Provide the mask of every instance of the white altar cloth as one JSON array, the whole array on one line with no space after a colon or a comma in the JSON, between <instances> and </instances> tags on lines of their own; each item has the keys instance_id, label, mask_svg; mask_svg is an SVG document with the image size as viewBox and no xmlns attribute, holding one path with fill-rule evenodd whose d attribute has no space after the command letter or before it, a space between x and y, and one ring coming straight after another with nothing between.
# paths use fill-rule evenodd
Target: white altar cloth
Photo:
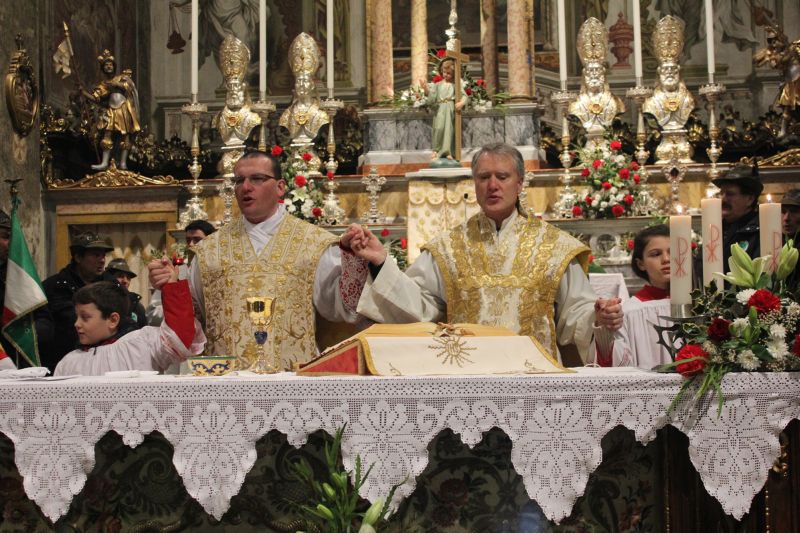
<instances>
[{"instance_id":1,"label":"white altar cloth","mask_svg":"<svg viewBox=\"0 0 800 533\"><path fill-rule=\"evenodd\" d=\"M370 501L386 495L392 485L405 481L396 494L395 504L415 490L416 477L428 466L427 444L442 430L449 428L473 447L492 426L502 429L513 441L512 463L522 477L528 494L540 505L547 517L558 522L569 515L576 499L584 492L589 474L602 462L601 438L619 424L633 431L640 442L652 441L658 429L670 423L689 436L689 455L708 492L720 502L724 510L738 519L745 515L779 453L778 435L792 419L800 418L800 373L730 374L723 383L727 401L718 419L716 402L704 404L702 415L685 403L669 417L666 410L683 381L679 375L654 374L636 369L580 369L577 374L455 377L296 377L288 373L274 376L206 378L155 376L126 379L83 377L57 381L0 381L0 431L15 443L15 462L23 478L26 493L52 521L65 514L73 497L80 492L95 461L95 443L109 430L119 433L127 445L137 446L149 432L158 431L174 446L174 464L188 491L215 518L221 518L256 460L255 442L273 428L285 434L291 444L300 447L314 431L322 429L331 434L346 422L342 457L346 468L353 470L357 453L365 465L376 464L361 493Z\"/></svg>"}]
</instances>

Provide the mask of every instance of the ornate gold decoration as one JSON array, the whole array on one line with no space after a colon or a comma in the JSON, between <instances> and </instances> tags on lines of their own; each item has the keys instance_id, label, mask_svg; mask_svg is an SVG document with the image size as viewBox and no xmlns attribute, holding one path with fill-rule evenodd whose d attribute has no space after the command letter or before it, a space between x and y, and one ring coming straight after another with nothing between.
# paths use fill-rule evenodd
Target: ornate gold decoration
<instances>
[{"instance_id":1,"label":"ornate gold decoration","mask_svg":"<svg viewBox=\"0 0 800 533\"><path fill-rule=\"evenodd\" d=\"M685 40L684 37L684 31L685 25L684 21L671 15L667 15L659 20L653 35L653 42L655 54L661 64L671 63L677 64L682 54Z\"/></svg>"},{"instance_id":2,"label":"ornate gold decoration","mask_svg":"<svg viewBox=\"0 0 800 533\"><path fill-rule=\"evenodd\" d=\"M220 68L225 79L234 78L232 79L244 80L250 60L251 56L250 52L246 45L232 34L228 34L223 41L220 47Z\"/></svg>"},{"instance_id":3,"label":"ornate gold decoration","mask_svg":"<svg viewBox=\"0 0 800 533\"><path fill-rule=\"evenodd\" d=\"M578 33L577 44L577 51L583 65L586 66L593 63L600 64L604 63L607 55L608 37L608 31L604 24L594 17L590 17L581 26Z\"/></svg>"},{"instance_id":4,"label":"ornate gold decoration","mask_svg":"<svg viewBox=\"0 0 800 533\"><path fill-rule=\"evenodd\" d=\"M433 340L435 344L427 346L429 349L440 350L434 355L442 360L442 365L451 365L455 364L459 367L463 367L465 363L474 363L468 356L470 351L476 350L476 347L470 347L462 337L472 334L462 328L457 328L449 324L439 323L433 335Z\"/></svg>"},{"instance_id":5,"label":"ornate gold decoration","mask_svg":"<svg viewBox=\"0 0 800 533\"><path fill-rule=\"evenodd\" d=\"M100 65L102 65L107 62L117 63L116 62L115 58L108 49L104 49L101 55L97 57L97 60Z\"/></svg>"},{"instance_id":6,"label":"ornate gold decoration","mask_svg":"<svg viewBox=\"0 0 800 533\"><path fill-rule=\"evenodd\" d=\"M311 141L317 134L321 126L327 124L329 120L327 113L321 109L315 82L313 77L318 67L319 48L313 38L305 33L301 33L294 40L290 48L289 60L295 79L292 104L282 113L278 123L287 129L293 141L292 145L302 147L310 151L312 147Z\"/></svg>"},{"instance_id":7,"label":"ornate gold decoration","mask_svg":"<svg viewBox=\"0 0 800 533\"><path fill-rule=\"evenodd\" d=\"M760 166L793 166L800 165L800 148L792 148L787 150L766 158L750 157L742 157L740 162L751 166L757 159Z\"/></svg>"},{"instance_id":8,"label":"ornate gold decoration","mask_svg":"<svg viewBox=\"0 0 800 533\"><path fill-rule=\"evenodd\" d=\"M8 71L5 78L4 86L6 97L6 103L14 130L21 136L27 136L30 132L36 119L39 107L39 88L31 60L23 46L23 40L21 34L17 34L15 38L17 49L12 55Z\"/></svg>"},{"instance_id":9,"label":"ornate gold decoration","mask_svg":"<svg viewBox=\"0 0 800 533\"><path fill-rule=\"evenodd\" d=\"M54 180L49 183L51 188L66 189L98 188L113 187L127 187L149 185L173 185L179 183L172 175L147 177L137 173L117 168L112 159L108 169L87 176L79 181L59 180Z\"/></svg>"},{"instance_id":10,"label":"ornate gold decoration","mask_svg":"<svg viewBox=\"0 0 800 533\"><path fill-rule=\"evenodd\" d=\"M771 471L780 475L785 478L787 478L789 474L789 436L784 432L779 433L780 453L774 462Z\"/></svg>"}]
</instances>

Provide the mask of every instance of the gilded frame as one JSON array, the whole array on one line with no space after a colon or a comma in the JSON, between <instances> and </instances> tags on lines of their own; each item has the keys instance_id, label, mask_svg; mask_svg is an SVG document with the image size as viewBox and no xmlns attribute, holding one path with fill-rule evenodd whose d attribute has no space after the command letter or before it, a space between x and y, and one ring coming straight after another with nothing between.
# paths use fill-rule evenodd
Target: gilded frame
<instances>
[{"instance_id":1,"label":"gilded frame","mask_svg":"<svg viewBox=\"0 0 800 533\"><path fill-rule=\"evenodd\" d=\"M5 77L4 84L6 103L14 130L22 137L27 136L34 127L39 109L40 96L38 83L32 66L30 57L24 48L21 34L17 34L16 39L17 49L12 56L8 72Z\"/></svg>"}]
</instances>

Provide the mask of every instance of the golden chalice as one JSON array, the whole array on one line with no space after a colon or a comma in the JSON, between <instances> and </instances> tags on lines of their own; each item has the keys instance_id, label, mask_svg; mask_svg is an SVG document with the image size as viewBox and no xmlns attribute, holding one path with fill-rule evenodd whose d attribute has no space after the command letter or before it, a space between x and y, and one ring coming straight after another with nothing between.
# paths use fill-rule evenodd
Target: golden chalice
<instances>
[{"instance_id":1,"label":"golden chalice","mask_svg":"<svg viewBox=\"0 0 800 533\"><path fill-rule=\"evenodd\" d=\"M274 317L275 299L262 296L246 297L246 302L249 318L253 326L254 339L260 348L257 357L248 370L260 374L269 374L279 372L283 369L280 359L275 353L270 361L266 345L270 337L268 330L271 323Z\"/></svg>"}]
</instances>

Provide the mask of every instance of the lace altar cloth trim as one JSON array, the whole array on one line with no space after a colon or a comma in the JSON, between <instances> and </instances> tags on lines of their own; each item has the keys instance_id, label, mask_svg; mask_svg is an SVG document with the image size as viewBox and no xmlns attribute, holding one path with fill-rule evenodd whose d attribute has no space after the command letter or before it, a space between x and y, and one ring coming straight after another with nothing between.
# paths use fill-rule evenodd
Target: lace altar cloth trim
<instances>
[{"instance_id":1,"label":"lace altar cloth trim","mask_svg":"<svg viewBox=\"0 0 800 533\"><path fill-rule=\"evenodd\" d=\"M391 486L406 480L396 493L395 505L415 489L415 478L427 467L427 445L442 429L451 428L470 447L480 442L483 433L496 425L513 441L512 461L531 498L537 501L549 519L560 521L568 515L602 458L601 438L615 426L624 425L643 443L653 440L658 429L670 423L689 436L691 459L709 493L719 501L726 512L739 519L749 510L751 499L760 490L779 451L778 433L793 419L800 418L800 375L785 373L731 374L725 378L726 405L718 418L716 401L702 405L702 413L685 402L669 417L666 410L681 385L681 376L648 373L627 369L585 369L570 375L400 378L302 378L287 374L267 377L185 378L166 376L132 379L88 378L46 382L0 380L0 431L14 441L16 465L24 478L25 493L54 521L66 513L73 496L80 492L94 464L94 445L108 430L119 433L127 445L136 447L148 433L159 430L174 447L174 464L189 493L214 517L221 518L256 460L255 442L272 429L283 432L293 446L301 446L319 428L331 434L346 422L342 458L347 469L353 469L356 455L375 467L361 493L370 501L387 494Z\"/></svg>"}]
</instances>

